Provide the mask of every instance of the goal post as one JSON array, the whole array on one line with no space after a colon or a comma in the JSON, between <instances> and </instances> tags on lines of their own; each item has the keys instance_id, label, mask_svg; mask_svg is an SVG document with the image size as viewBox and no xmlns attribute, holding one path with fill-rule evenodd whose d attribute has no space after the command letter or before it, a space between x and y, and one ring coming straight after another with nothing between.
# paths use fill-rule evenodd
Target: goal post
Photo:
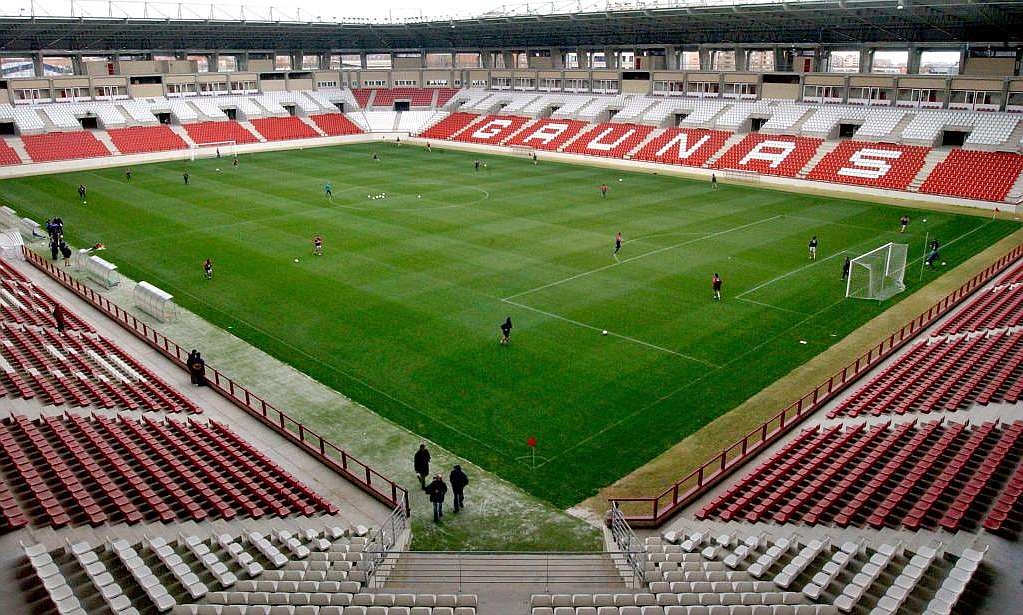
<instances>
[{"instance_id":1,"label":"goal post","mask_svg":"<svg viewBox=\"0 0 1023 615\"><path fill-rule=\"evenodd\" d=\"M904 278L908 252L908 244L888 243L864 254L851 259L845 297L883 301L905 290Z\"/></svg>"},{"instance_id":2,"label":"goal post","mask_svg":"<svg viewBox=\"0 0 1023 615\"><path fill-rule=\"evenodd\" d=\"M193 162L200 158L216 158L219 152L220 157L234 157L236 154L236 141L227 141L196 143L189 148L189 161Z\"/></svg>"}]
</instances>

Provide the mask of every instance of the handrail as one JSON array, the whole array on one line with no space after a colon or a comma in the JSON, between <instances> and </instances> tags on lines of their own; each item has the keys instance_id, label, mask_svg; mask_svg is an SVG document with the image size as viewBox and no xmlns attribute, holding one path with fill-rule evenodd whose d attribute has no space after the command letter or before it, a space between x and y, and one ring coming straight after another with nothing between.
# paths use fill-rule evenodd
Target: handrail
<instances>
[{"instance_id":1,"label":"handrail","mask_svg":"<svg viewBox=\"0 0 1023 615\"><path fill-rule=\"evenodd\" d=\"M682 508L698 498L728 475L822 407L865 374L932 324L1023 255L1023 244L1017 246L884 340L870 349L854 361L750 432L740 440L726 448L656 496L640 497L612 497L608 499L612 509L619 509L632 527L658 527Z\"/></svg>"},{"instance_id":2,"label":"handrail","mask_svg":"<svg viewBox=\"0 0 1023 615\"><path fill-rule=\"evenodd\" d=\"M206 368L208 386L225 398L315 457L329 468L355 484L374 498L392 507L404 505L406 515L410 513L406 489L321 436L298 420L284 413L208 364ZM97 292L74 278L66 271L54 265L24 245L23 252L30 263L148 344L180 367L185 368L188 351Z\"/></svg>"}]
</instances>

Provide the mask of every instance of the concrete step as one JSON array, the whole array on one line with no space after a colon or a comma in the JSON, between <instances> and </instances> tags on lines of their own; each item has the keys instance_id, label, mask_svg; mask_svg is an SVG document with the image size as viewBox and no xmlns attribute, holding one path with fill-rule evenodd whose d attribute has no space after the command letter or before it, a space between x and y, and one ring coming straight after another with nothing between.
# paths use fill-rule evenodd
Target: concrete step
<instances>
[{"instance_id":1,"label":"concrete step","mask_svg":"<svg viewBox=\"0 0 1023 615\"><path fill-rule=\"evenodd\" d=\"M396 561L382 564L387 581L376 590L398 593L476 593L479 598L478 615L506 615L510 613L528 613L530 596L537 593L601 593L630 591L609 555L601 553L580 554L558 553L510 553L436 552L428 553L406 552L397 557Z\"/></svg>"},{"instance_id":2,"label":"concrete step","mask_svg":"<svg viewBox=\"0 0 1023 615\"><path fill-rule=\"evenodd\" d=\"M20 138L14 137L4 137L5 143L15 151L23 163L32 162L23 143Z\"/></svg>"},{"instance_id":3,"label":"concrete step","mask_svg":"<svg viewBox=\"0 0 1023 615\"><path fill-rule=\"evenodd\" d=\"M951 150L947 149L934 149L926 154L924 164L920 170L907 187L907 191L917 192L931 172L948 156Z\"/></svg>"},{"instance_id":4,"label":"concrete step","mask_svg":"<svg viewBox=\"0 0 1023 615\"><path fill-rule=\"evenodd\" d=\"M703 166L709 168L722 156L735 145L742 141L742 140L746 135L742 133L734 133L729 137L721 148L711 156Z\"/></svg>"},{"instance_id":5,"label":"concrete step","mask_svg":"<svg viewBox=\"0 0 1023 615\"><path fill-rule=\"evenodd\" d=\"M113 155L120 155L121 153L112 140L107 132L103 130L96 130L92 133L100 142L104 144Z\"/></svg>"},{"instance_id":6,"label":"concrete step","mask_svg":"<svg viewBox=\"0 0 1023 615\"><path fill-rule=\"evenodd\" d=\"M325 132L318 127L313 121L306 116L296 116L304 123L315 131L318 135L323 136L327 136Z\"/></svg>"},{"instance_id":7,"label":"concrete step","mask_svg":"<svg viewBox=\"0 0 1023 615\"><path fill-rule=\"evenodd\" d=\"M175 133L182 138L189 147L195 147L195 142L193 141L185 128L179 124L168 124L169 128Z\"/></svg>"},{"instance_id":8,"label":"concrete step","mask_svg":"<svg viewBox=\"0 0 1023 615\"><path fill-rule=\"evenodd\" d=\"M623 158L632 160L631 159L649 143L662 135L666 132L666 128L657 128L650 133L635 147L630 150Z\"/></svg>"},{"instance_id":9,"label":"concrete step","mask_svg":"<svg viewBox=\"0 0 1023 615\"><path fill-rule=\"evenodd\" d=\"M838 147L840 141L824 141L818 148L814 155L795 176L804 180L811 170L826 156Z\"/></svg>"},{"instance_id":10,"label":"concrete step","mask_svg":"<svg viewBox=\"0 0 1023 615\"><path fill-rule=\"evenodd\" d=\"M261 142L266 142L266 139L259 133L249 121L241 120L237 120L238 124L248 131Z\"/></svg>"}]
</instances>

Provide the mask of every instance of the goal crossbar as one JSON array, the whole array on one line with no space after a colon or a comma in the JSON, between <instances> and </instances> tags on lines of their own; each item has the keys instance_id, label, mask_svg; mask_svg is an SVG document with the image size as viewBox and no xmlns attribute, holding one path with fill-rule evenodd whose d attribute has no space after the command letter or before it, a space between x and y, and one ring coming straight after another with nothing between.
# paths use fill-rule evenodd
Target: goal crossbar
<instances>
[{"instance_id":1,"label":"goal crossbar","mask_svg":"<svg viewBox=\"0 0 1023 615\"><path fill-rule=\"evenodd\" d=\"M207 142L201 143L197 142L189 147L189 160L194 161L199 158L208 158L223 157L232 157L236 155L236 141L230 140L231 141Z\"/></svg>"}]
</instances>

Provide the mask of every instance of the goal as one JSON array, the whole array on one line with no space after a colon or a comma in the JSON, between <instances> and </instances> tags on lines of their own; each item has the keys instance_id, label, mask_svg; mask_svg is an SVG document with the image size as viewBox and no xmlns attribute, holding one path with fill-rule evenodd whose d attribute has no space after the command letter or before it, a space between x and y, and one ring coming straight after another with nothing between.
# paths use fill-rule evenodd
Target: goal
<instances>
[{"instance_id":1,"label":"goal","mask_svg":"<svg viewBox=\"0 0 1023 615\"><path fill-rule=\"evenodd\" d=\"M904 278L907 260L908 244L888 243L851 260L845 297L883 301L905 290Z\"/></svg>"},{"instance_id":2,"label":"goal","mask_svg":"<svg viewBox=\"0 0 1023 615\"><path fill-rule=\"evenodd\" d=\"M223 157L234 157L236 154L236 141L229 141L196 143L189 148L189 161L194 161L199 158L214 158L218 156Z\"/></svg>"}]
</instances>

